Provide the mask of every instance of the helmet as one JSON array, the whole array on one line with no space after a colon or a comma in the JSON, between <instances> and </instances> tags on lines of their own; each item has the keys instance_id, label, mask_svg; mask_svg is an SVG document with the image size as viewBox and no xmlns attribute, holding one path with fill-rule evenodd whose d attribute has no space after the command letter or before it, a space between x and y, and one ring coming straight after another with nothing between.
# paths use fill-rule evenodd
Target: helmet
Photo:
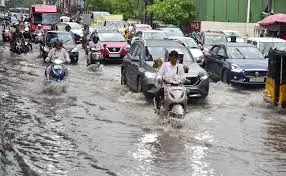
<instances>
[{"instance_id":1,"label":"helmet","mask_svg":"<svg viewBox=\"0 0 286 176\"><path fill-rule=\"evenodd\" d=\"M94 43L98 43L99 39L99 37L97 36L93 36L92 40Z\"/></svg>"},{"instance_id":2,"label":"helmet","mask_svg":"<svg viewBox=\"0 0 286 176\"><path fill-rule=\"evenodd\" d=\"M28 32L29 30L28 26L27 28L26 26L24 29L25 32Z\"/></svg>"},{"instance_id":3,"label":"helmet","mask_svg":"<svg viewBox=\"0 0 286 176\"><path fill-rule=\"evenodd\" d=\"M66 27L65 25L65 30L68 31L72 30L71 29L71 28L68 24Z\"/></svg>"},{"instance_id":4,"label":"helmet","mask_svg":"<svg viewBox=\"0 0 286 176\"><path fill-rule=\"evenodd\" d=\"M62 48L62 41L57 38L53 39L52 42L53 46L60 45Z\"/></svg>"},{"instance_id":5,"label":"helmet","mask_svg":"<svg viewBox=\"0 0 286 176\"><path fill-rule=\"evenodd\" d=\"M39 27L42 27L42 25L40 24L36 25Z\"/></svg>"}]
</instances>

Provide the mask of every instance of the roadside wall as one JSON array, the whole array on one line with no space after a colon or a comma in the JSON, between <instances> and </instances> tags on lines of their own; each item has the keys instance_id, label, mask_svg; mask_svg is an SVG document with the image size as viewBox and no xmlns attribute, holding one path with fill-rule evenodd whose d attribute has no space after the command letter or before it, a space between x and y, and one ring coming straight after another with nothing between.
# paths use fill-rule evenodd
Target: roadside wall
<instances>
[{"instance_id":1,"label":"roadside wall","mask_svg":"<svg viewBox=\"0 0 286 176\"><path fill-rule=\"evenodd\" d=\"M201 21L201 31L210 30L218 31L225 30L235 30L241 32L245 37L247 33L249 37L254 37L255 35L254 31L254 27L256 23L249 23L248 25L248 29L245 28L247 28L247 24L245 23L240 23L222 22L205 21Z\"/></svg>"}]
</instances>

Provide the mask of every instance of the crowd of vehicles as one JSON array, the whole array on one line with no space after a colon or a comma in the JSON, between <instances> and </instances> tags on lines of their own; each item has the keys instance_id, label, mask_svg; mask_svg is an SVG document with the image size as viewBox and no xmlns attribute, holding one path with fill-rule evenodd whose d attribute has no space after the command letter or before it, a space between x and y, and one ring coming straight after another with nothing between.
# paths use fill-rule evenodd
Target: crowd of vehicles
<instances>
[{"instance_id":1,"label":"crowd of vehicles","mask_svg":"<svg viewBox=\"0 0 286 176\"><path fill-rule=\"evenodd\" d=\"M220 81L234 85L265 85L268 68L267 56L271 48L286 47L286 41L273 38L246 38L236 31L229 30L217 31L205 31L193 35L189 37L184 35L181 29L173 25L159 26L154 30L150 25L145 24L141 24L135 21L123 21L121 15L113 15L104 12L96 13L84 13L82 17L86 24L81 24L74 22L69 18L63 17L60 23L60 17L58 11L52 6L40 6L32 5L30 12L30 32L32 33L36 30L35 25L43 25L43 33L35 34L34 41L40 44L40 54L45 61L51 49L54 48L53 39L60 39L70 58L70 63L76 64L80 60L77 44L82 43L82 46L87 56L87 66L94 65L98 68L104 63L111 61L122 63L121 68L121 84L125 85L137 92L142 92L148 100L156 97L156 76L160 67L154 67L154 62L161 58L163 62L168 62L169 54L173 51L177 51L179 61L184 67L186 82L175 83L179 80L170 80L167 84L165 100L171 105L168 95L176 97L175 95L180 91L184 90L184 95L180 101L184 111L176 106L176 110L169 107L170 111L178 111L176 115L185 113L185 97L188 101L193 98L206 98L209 93L209 86L210 78L216 81ZM19 53L28 51L22 47L30 44L24 41L24 45L21 44L21 40L17 40L14 49ZM5 28L2 34L4 42L10 40L11 36ZM45 22L46 18L51 20ZM175 90L176 93L170 93Z\"/></svg>"}]
</instances>

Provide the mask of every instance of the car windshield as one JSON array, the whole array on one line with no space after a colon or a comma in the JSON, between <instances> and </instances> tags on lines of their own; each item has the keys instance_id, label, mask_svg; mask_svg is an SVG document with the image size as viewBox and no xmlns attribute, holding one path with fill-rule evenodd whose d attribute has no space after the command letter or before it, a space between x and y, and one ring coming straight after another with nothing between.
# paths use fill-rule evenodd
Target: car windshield
<instances>
[{"instance_id":1,"label":"car windshield","mask_svg":"<svg viewBox=\"0 0 286 176\"><path fill-rule=\"evenodd\" d=\"M180 30L182 29L176 28L161 28L161 30L162 30L166 33L168 37L184 37L184 35L182 31Z\"/></svg>"},{"instance_id":2,"label":"car windshield","mask_svg":"<svg viewBox=\"0 0 286 176\"><path fill-rule=\"evenodd\" d=\"M268 56L270 49L273 48L273 49L275 48L279 49L277 48L284 49L285 51L286 47L286 42L260 42L259 46L259 50L266 56Z\"/></svg>"},{"instance_id":3,"label":"car windshield","mask_svg":"<svg viewBox=\"0 0 286 176\"><path fill-rule=\"evenodd\" d=\"M71 34L69 33L56 33L48 32L47 35L46 39L46 43L51 43L51 40L55 38L57 38L62 41L64 46L68 46L75 45L75 42Z\"/></svg>"},{"instance_id":4,"label":"car windshield","mask_svg":"<svg viewBox=\"0 0 286 176\"><path fill-rule=\"evenodd\" d=\"M250 47L244 46L240 47L239 46L235 47L228 47L227 49L228 55L229 53L230 58L235 59L264 59L264 57L260 51L255 47Z\"/></svg>"},{"instance_id":5,"label":"car windshield","mask_svg":"<svg viewBox=\"0 0 286 176\"><path fill-rule=\"evenodd\" d=\"M59 16L58 14L44 13L42 14L33 14L33 19L34 23L39 24L57 24L59 21Z\"/></svg>"},{"instance_id":6,"label":"car windshield","mask_svg":"<svg viewBox=\"0 0 286 176\"><path fill-rule=\"evenodd\" d=\"M122 21L106 21L106 26L109 27L120 28L124 28L124 22Z\"/></svg>"},{"instance_id":7,"label":"car windshield","mask_svg":"<svg viewBox=\"0 0 286 176\"><path fill-rule=\"evenodd\" d=\"M154 60L158 58L168 58L168 53L169 53L174 50L176 50L179 54L180 56L178 57L183 57L183 62L195 62L191 55L190 54L187 48L175 47L170 47L152 46L147 46L146 52L149 56L150 60Z\"/></svg>"},{"instance_id":8,"label":"car windshield","mask_svg":"<svg viewBox=\"0 0 286 176\"><path fill-rule=\"evenodd\" d=\"M191 48L198 48L198 46L194 39L186 37L187 38L175 38L173 39L177 39L183 42L186 46L186 47Z\"/></svg>"},{"instance_id":9,"label":"car windshield","mask_svg":"<svg viewBox=\"0 0 286 176\"><path fill-rule=\"evenodd\" d=\"M80 27L82 26L77 23L69 23L68 25L70 26L72 30L81 30L82 28Z\"/></svg>"},{"instance_id":10,"label":"car windshield","mask_svg":"<svg viewBox=\"0 0 286 176\"><path fill-rule=\"evenodd\" d=\"M231 36L234 35L238 37L242 37L242 35L237 31L226 31L223 33L227 36Z\"/></svg>"},{"instance_id":11,"label":"car windshield","mask_svg":"<svg viewBox=\"0 0 286 176\"><path fill-rule=\"evenodd\" d=\"M168 36L163 32L144 32L143 36L144 34L144 37L142 38L147 39L160 39L158 40L166 38Z\"/></svg>"},{"instance_id":12,"label":"car windshield","mask_svg":"<svg viewBox=\"0 0 286 176\"><path fill-rule=\"evenodd\" d=\"M223 35L206 35L205 38L205 45L210 46L212 46L226 43L227 42L227 38Z\"/></svg>"},{"instance_id":13,"label":"car windshield","mask_svg":"<svg viewBox=\"0 0 286 176\"><path fill-rule=\"evenodd\" d=\"M125 39L121 33L98 33L99 40L103 42L113 41L114 42L121 42L125 41Z\"/></svg>"}]
</instances>

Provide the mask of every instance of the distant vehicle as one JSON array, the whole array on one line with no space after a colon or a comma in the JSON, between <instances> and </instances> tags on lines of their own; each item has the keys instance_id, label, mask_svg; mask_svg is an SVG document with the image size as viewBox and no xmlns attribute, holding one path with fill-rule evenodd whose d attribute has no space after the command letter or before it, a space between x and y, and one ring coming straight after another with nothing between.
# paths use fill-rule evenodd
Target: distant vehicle
<instances>
[{"instance_id":1,"label":"distant vehicle","mask_svg":"<svg viewBox=\"0 0 286 176\"><path fill-rule=\"evenodd\" d=\"M231 42L223 44L213 46L210 51L206 56L205 61L205 68L208 72L210 76L216 80L220 80L226 83L246 85L265 85L265 78L267 74L268 69L268 65L267 61L259 50L254 46L250 44L244 43L229 43Z\"/></svg>"},{"instance_id":2,"label":"distant vehicle","mask_svg":"<svg viewBox=\"0 0 286 176\"><path fill-rule=\"evenodd\" d=\"M152 27L150 25L144 24L134 24L131 31L129 32L128 39L131 40L137 32L137 31L141 31L152 30Z\"/></svg>"},{"instance_id":3,"label":"distant vehicle","mask_svg":"<svg viewBox=\"0 0 286 176\"><path fill-rule=\"evenodd\" d=\"M77 43L81 43L83 35L83 33L82 26L80 24L73 22L62 22L55 25L55 30L64 31L65 31L65 27L68 26L72 27L71 28L71 32L74 33L75 37L76 44Z\"/></svg>"},{"instance_id":4,"label":"distant vehicle","mask_svg":"<svg viewBox=\"0 0 286 176\"><path fill-rule=\"evenodd\" d=\"M276 48L279 49L285 50L286 48L286 41L282 39L278 38L264 37L261 37L257 38L249 38L247 39L247 43L253 44L255 46L260 50L265 57L268 57L269 52L271 48L274 49Z\"/></svg>"},{"instance_id":5,"label":"distant vehicle","mask_svg":"<svg viewBox=\"0 0 286 176\"><path fill-rule=\"evenodd\" d=\"M57 38L63 41L63 45L67 50L69 54L71 61L71 63L77 63L78 61L79 55L77 47L76 49L76 44L73 38L71 33L63 31L48 31L45 36L45 42L41 44L40 48L40 52L41 56L45 59L48 55L48 53L50 49L52 46L51 40L54 38Z\"/></svg>"},{"instance_id":6,"label":"distant vehicle","mask_svg":"<svg viewBox=\"0 0 286 176\"><path fill-rule=\"evenodd\" d=\"M52 26L58 23L59 23L59 10L57 6L55 5L31 5L30 8L31 25L30 28L31 32L36 30L38 24L40 24L42 25L44 30L47 31L52 29Z\"/></svg>"},{"instance_id":7,"label":"distant vehicle","mask_svg":"<svg viewBox=\"0 0 286 176\"><path fill-rule=\"evenodd\" d=\"M168 37L184 37L184 35L181 29L176 27L166 27L162 28L158 28L158 30L164 31L166 33Z\"/></svg>"},{"instance_id":8,"label":"distant vehicle","mask_svg":"<svg viewBox=\"0 0 286 176\"><path fill-rule=\"evenodd\" d=\"M223 32L219 31L203 31L201 34L201 41L200 39L199 44L201 44L204 52L208 52L211 47L212 49L212 46L217 45L223 44L228 42L227 38L224 34Z\"/></svg>"},{"instance_id":9,"label":"distant vehicle","mask_svg":"<svg viewBox=\"0 0 286 176\"><path fill-rule=\"evenodd\" d=\"M109 61L122 62L122 60L128 52L129 46L124 37L121 33L112 31L105 30L107 31L101 30L103 31L97 31L97 32L93 34L96 35L99 37L99 42L101 55L103 60L105 61Z\"/></svg>"},{"instance_id":10,"label":"distant vehicle","mask_svg":"<svg viewBox=\"0 0 286 176\"><path fill-rule=\"evenodd\" d=\"M201 65L202 67L204 63L204 55L200 48L193 38L187 37L169 37L169 39L177 40L181 42L189 49L192 56L196 59L197 63Z\"/></svg>"},{"instance_id":11,"label":"distant vehicle","mask_svg":"<svg viewBox=\"0 0 286 176\"><path fill-rule=\"evenodd\" d=\"M229 38L232 36L236 36L236 42L245 42L245 37L241 36L243 35L237 31L229 30L222 30L222 33L226 35L228 41L229 43L231 39Z\"/></svg>"},{"instance_id":12,"label":"distant vehicle","mask_svg":"<svg viewBox=\"0 0 286 176\"><path fill-rule=\"evenodd\" d=\"M148 98L153 97L154 93L150 91L153 88L155 88L155 78L158 70L153 67L154 61L159 58L168 58L169 53L173 50L176 50L179 54L179 61L188 68L186 75L186 78L191 82L184 84L189 98L194 97L200 97L204 98L208 95L209 89L209 77L206 71L197 64L190 54L187 48L182 44L174 40L149 40L139 39L132 44L130 49L127 55L123 60L121 70L121 84L125 84L132 89L137 92L141 92Z\"/></svg>"},{"instance_id":13,"label":"distant vehicle","mask_svg":"<svg viewBox=\"0 0 286 176\"><path fill-rule=\"evenodd\" d=\"M167 38L167 36L165 32L156 30L149 30L147 31L137 31L134 37L132 38L131 43L131 44L135 42L133 41L140 39L138 38L149 39L157 39L161 40Z\"/></svg>"},{"instance_id":14,"label":"distant vehicle","mask_svg":"<svg viewBox=\"0 0 286 176\"><path fill-rule=\"evenodd\" d=\"M60 18L60 22L71 22L71 18L67 16L61 16Z\"/></svg>"}]
</instances>

